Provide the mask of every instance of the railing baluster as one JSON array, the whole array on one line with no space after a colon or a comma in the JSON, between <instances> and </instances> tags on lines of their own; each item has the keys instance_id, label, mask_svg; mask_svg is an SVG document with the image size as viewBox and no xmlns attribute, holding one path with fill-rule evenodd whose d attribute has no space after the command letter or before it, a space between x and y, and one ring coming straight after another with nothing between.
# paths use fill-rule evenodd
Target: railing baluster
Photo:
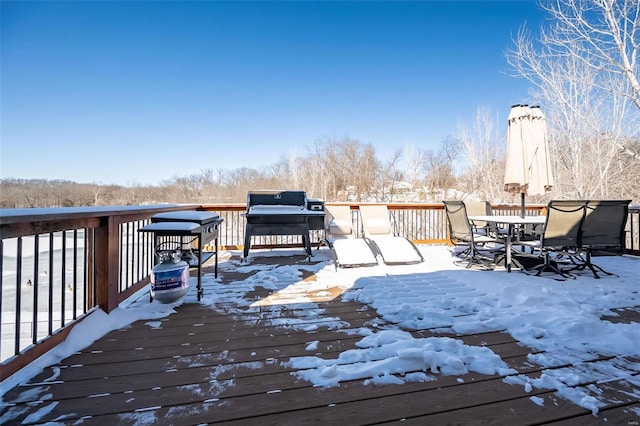
<instances>
[{"instance_id":1,"label":"railing baluster","mask_svg":"<svg viewBox=\"0 0 640 426\"><path fill-rule=\"evenodd\" d=\"M49 232L49 250L48 263L49 267L48 272L48 335L53 335L53 285L55 276L54 265L54 234Z\"/></svg>"},{"instance_id":2,"label":"railing baluster","mask_svg":"<svg viewBox=\"0 0 640 426\"><path fill-rule=\"evenodd\" d=\"M39 235L35 235L34 240L34 255L33 278L33 295L32 302L33 300L32 309L33 310L32 317L32 343L35 344L37 343L37 328L38 311L39 275Z\"/></svg>"},{"instance_id":3,"label":"railing baluster","mask_svg":"<svg viewBox=\"0 0 640 426\"><path fill-rule=\"evenodd\" d=\"M124 227L125 231L125 257L126 261L124 263L121 267L124 266L125 270L125 276L123 281L121 280L120 292L126 289L129 282L130 262L130 252L131 248L130 246L131 242L130 237L130 222L127 222Z\"/></svg>"},{"instance_id":4,"label":"railing baluster","mask_svg":"<svg viewBox=\"0 0 640 426\"><path fill-rule=\"evenodd\" d=\"M66 308L66 269L67 260L66 251L66 245L67 231L62 231L62 241L61 270L61 282L60 289L61 305L61 309L60 320L61 328L65 326L66 322L65 320Z\"/></svg>"},{"instance_id":5,"label":"railing baluster","mask_svg":"<svg viewBox=\"0 0 640 426\"><path fill-rule=\"evenodd\" d=\"M91 229L85 229L85 236L83 251L83 261L85 265L83 269L83 288L82 313L87 313L89 304L92 306L95 304L95 295L92 289L94 280L93 274L90 279L89 273L89 269L94 270L95 268L95 263L93 258L94 248L93 250L95 230Z\"/></svg>"},{"instance_id":6,"label":"railing baluster","mask_svg":"<svg viewBox=\"0 0 640 426\"><path fill-rule=\"evenodd\" d=\"M141 221L136 222L136 229L137 241L136 248L137 246L136 255L137 260L136 265L136 281L143 279L142 270L142 265L143 267L142 261L143 247L144 249L143 242L143 238L144 236L137 232L140 228Z\"/></svg>"},{"instance_id":7,"label":"railing baluster","mask_svg":"<svg viewBox=\"0 0 640 426\"><path fill-rule=\"evenodd\" d=\"M15 306L16 310L15 329L14 340L15 338L14 355L17 355L20 351L21 318L22 290L21 284L22 282L22 269L23 265L22 258L22 254L23 242L22 237L18 237L17 241L16 275L16 297Z\"/></svg>"},{"instance_id":8,"label":"railing baluster","mask_svg":"<svg viewBox=\"0 0 640 426\"><path fill-rule=\"evenodd\" d=\"M72 320L77 320L77 306L78 284L78 272L77 274L78 267L78 230L74 228L73 233L73 277L72 275L73 283L73 311Z\"/></svg>"}]
</instances>

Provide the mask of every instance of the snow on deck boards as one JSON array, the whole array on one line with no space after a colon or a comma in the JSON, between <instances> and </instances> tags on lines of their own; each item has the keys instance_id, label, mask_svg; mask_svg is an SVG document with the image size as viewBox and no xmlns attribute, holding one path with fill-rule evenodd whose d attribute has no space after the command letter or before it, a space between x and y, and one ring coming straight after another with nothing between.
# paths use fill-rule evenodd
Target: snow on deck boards
<instances>
[{"instance_id":1,"label":"snow on deck boards","mask_svg":"<svg viewBox=\"0 0 640 426\"><path fill-rule=\"evenodd\" d=\"M363 326L389 330L395 326L381 318L371 306L355 301L341 301L339 287L300 295L285 285L290 276L273 274L269 279L284 281L280 291L258 286L245 296L253 304L241 306L234 305L222 296L215 303L217 309L198 303L186 303L175 308L177 312L159 320L134 322L131 326L110 332L87 348L46 369L27 384L5 394L1 417L11 410L21 413L5 424L52 422L89 425L194 424L225 422L231 424L293 425L310 424L382 424L401 421L405 424L535 424L558 421L562 424L632 424L639 418L638 386L630 386L629 380L613 380L599 387L609 394L609 403L596 414L561 397L552 389L528 388L504 382L507 375L470 373L458 375L433 374L431 380L388 384L367 384L361 379L340 382L336 387L321 387L299 377L286 362L295 357L315 356L332 361L346 351L357 349L363 336L356 333ZM414 338L451 337L467 345L490 348L516 373L534 377L543 370L527 357L536 351L523 345L503 330L464 334L455 334L436 329L410 330ZM251 262L235 268L222 268L220 280L230 295L255 268L273 262L274 258L253 258ZM592 365L616 363L621 369L640 360L620 358L595 353L581 362ZM637 321L638 307L614 311L619 321ZM302 273L302 282L313 282L315 275L310 262ZM301 257L279 258L277 262L302 262ZM577 379L575 386L586 388L594 384ZM545 371L559 370L567 366L560 364ZM638 383L637 373L629 372Z\"/></svg>"}]
</instances>

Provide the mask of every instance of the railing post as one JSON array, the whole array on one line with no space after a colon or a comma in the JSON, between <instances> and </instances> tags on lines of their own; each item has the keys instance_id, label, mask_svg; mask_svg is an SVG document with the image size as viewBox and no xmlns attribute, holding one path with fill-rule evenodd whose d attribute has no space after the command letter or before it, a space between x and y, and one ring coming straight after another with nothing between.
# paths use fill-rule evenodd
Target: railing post
<instances>
[{"instance_id":1,"label":"railing post","mask_svg":"<svg viewBox=\"0 0 640 426\"><path fill-rule=\"evenodd\" d=\"M95 280L96 302L106 313L109 313L118 306L119 252L119 240L118 225L113 216L110 216L101 218L100 225L95 231Z\"/></svg>"}]
</instances>

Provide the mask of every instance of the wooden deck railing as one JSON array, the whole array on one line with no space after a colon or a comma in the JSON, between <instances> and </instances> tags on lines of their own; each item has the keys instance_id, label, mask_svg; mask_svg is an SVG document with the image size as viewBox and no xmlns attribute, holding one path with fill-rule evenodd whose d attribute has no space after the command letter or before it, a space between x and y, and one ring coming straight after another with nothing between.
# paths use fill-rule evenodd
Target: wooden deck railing
<instances>
[{"instance_id":1,"label":"wooden deck railing","mask_svg":"<svg viewBox=\"0 0 640 426\"><path fill-rule=\"evenodd\" d=\"M149 282L149 273L155 262L154 239L147 233L138 233L138 229L149 223L151 216L160 212L198 209L216 212L224 218L219 235L219 246L223 249L241 249L244 239L244 204L209 205L171 205L127 207L0 210L0 338L0 382L64 340L71 329L92 311L99 308L108 313ZM447 243L446 219L442 203L390 203L388 207L395 232L421 244ZM640 205L631 209L627 227L627 252L640 256ZM252 247L281 247L302 246L298 236L256 237ZM495 214L518 214L519 206L493 205ZM359 204L351 204L355 229L360 233ZM540 214L544 208L543 204L527 206L528 214ZM312 241L320 241L324 236L321 231L313 231Z\"/></svg>"}]
</instances>

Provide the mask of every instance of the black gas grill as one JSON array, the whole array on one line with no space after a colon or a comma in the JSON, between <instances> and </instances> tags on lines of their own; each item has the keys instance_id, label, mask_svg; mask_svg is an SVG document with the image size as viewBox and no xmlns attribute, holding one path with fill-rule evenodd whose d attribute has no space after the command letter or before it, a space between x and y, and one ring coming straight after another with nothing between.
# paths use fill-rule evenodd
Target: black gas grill
<instances>
[{"instance_id":1,"label":"black gas grill","mask_svg":"<svg viewBox=\"0 0 640 426\"><path fill-rule=\"evenodd\" d=\"M309 230L320 230L324 228L324 203L317 199L307 199L305 191L276 191L264 190L262 191L250 191L247 196L247 210L245 214L246 222L243 257L247 258L253 236L292 235L301 235L303 242L308 257L312 255Z\"/></svg>"}]
</instances>

